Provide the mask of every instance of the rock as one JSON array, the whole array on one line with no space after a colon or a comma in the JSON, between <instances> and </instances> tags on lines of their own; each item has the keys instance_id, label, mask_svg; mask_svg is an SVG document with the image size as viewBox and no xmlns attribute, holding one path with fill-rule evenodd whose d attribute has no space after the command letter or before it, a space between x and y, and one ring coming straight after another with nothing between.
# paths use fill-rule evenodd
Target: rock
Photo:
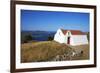
<instances>
[{"instance_id":1,"label":"rock","mask_svg":"<svg viewBox=\"0 0 100 73\"><path fill-rule=\"evenodd\" d=\"M72 50L69 52L65 53L61 55L57 55L51 60L56 61L63 61L68 60L72 60L76 57L82 56L83 55L83 51L81 50Z\"/></svg>"}]
</instances>

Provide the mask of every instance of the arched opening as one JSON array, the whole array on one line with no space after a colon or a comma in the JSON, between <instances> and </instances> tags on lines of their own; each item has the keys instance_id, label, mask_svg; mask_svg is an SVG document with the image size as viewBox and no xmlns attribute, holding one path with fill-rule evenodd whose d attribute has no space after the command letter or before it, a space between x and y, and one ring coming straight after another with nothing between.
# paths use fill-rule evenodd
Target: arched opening
<instances>
[{"instance_id":1,"label":"arched opening","mask_svg":"<svg viewBox=\"0 0 100 73\"><path fill-rule=\"evenodd\" d=\"M67 44L70 44L70 37L68 37L67 42Z\"/></svg>"}]
</instances>

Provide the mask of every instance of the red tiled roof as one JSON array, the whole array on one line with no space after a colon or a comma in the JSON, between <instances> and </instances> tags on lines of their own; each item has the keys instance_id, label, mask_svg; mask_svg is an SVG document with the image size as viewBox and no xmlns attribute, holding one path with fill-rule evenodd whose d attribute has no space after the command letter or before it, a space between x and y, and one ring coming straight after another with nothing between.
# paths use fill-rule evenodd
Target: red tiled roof
<instances>
[{"instance_id":1,"label":"red tiled roof","mask_svg":"<svg viewBox=\"0 0 100 73\"><path fill-rule=\"evenodd\" d=\"M85 35L85 33L79 30L67 30L61 29L64 35L69 31L70 31L72 35Z\"/></svg>"}]
</instances>

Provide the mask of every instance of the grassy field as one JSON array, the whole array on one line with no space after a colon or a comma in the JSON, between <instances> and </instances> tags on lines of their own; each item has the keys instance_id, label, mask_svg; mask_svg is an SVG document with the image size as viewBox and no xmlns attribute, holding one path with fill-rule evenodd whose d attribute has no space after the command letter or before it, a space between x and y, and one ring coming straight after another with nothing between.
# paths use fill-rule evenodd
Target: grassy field
<instances>
[{"instance_id":1,"label":"grassy field","mask_svg":"<svg viewBox=\"0 0 100 73\"><path fill-rule=\"evenodd\" d=\"M33 42L21 44L21 62L24 62L22 63L27 62L37 62L48 61L52 61L52 60L55 56L60 55L66 54L74 50L75 51L76 50L77 52L78 49L82 49L83 51L83 53L84 55L80 57L74 57L73 60L90 59L89 58L89 45L85 45L75 46L71 46L71 48L68 46L64 44L60 44L54 41L43 41L39 42ZM67 58L66 60L68 60Z\"/></svg>"}]
</instances>

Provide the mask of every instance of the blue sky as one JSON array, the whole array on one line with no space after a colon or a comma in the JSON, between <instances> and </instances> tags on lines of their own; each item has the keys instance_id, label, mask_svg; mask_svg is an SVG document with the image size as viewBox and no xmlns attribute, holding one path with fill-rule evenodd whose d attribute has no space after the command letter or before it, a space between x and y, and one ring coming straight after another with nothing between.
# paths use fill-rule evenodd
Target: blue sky
<instances>
[{"instance_id":1,"label":"blue sky","mask_svg":"<svg viewBox=\"0 0 100 73\"><path fill-rule=\"evenodd\" d=\"M90 31L89 30L89 13L85 13L73 12L63 12L47 11L43 11L27 10L21 10L21 30L35 31L39 30L44 31L58 31L56 30L60 28L65 29L76 30L80 30L86 32Z\"/></svg>"}]
</instances>

